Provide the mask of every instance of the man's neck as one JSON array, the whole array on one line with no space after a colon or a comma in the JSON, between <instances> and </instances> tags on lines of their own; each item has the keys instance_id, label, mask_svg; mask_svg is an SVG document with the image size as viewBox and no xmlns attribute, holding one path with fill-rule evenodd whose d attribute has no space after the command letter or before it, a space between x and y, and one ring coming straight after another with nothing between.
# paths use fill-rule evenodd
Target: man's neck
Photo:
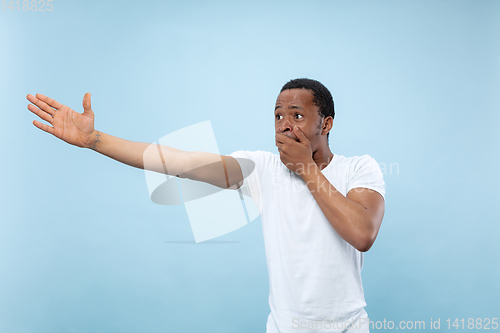
<instances>
[{"instance_id":1,"label":"man's neck","mask_svg":"<svg viewBox=\"0 0 500 333\"><path fill-rule=\"evenodd\" d=\"M333 154L330 150L329 146L328 145L324 145L315 151L314 151L312 156L314 161L318 166L320 170L322 170L330 163L333 158Z\"/></svg>"}]
</instances>

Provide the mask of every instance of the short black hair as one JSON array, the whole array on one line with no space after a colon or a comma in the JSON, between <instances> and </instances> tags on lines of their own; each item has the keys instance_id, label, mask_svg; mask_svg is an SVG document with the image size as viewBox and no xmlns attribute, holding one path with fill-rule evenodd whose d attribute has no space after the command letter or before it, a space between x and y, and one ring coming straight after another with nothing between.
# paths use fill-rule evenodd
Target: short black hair
<instances>
[{"instance_id":1,"label":"short black hair","mask_svg":"<svg viewBox=\"0 0 500 333\"><path fill-rule=\"evenodd\" d=\"M323 84L316 80L304 78L299 78L297 79L293 79L286 83L281 89L280 93L285 90L292 89L307 89L311 91L314 97L313 101L315 105L319 107L319 113L322 118L330 116L334 119L335 113L334 106L334 102L332 96L330 92ZM329 136L329 132L327 136Z\"/></svg>"}]
</instances>

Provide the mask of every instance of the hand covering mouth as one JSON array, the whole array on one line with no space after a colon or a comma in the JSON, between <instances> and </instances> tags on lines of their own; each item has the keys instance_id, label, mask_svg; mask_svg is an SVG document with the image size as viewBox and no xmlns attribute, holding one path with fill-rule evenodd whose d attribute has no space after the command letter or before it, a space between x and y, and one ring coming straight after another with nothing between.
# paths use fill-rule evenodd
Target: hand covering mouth
<instances>
[{"instance_id":1,"label":"hand covering mouth","mask_svg":"<svg viewBox=\"0 0 500 333\"><path fill-rule=\"evenodd\" d=\"M293 132L286 132L282 133L282 134L287 136L288 137L293 139L298 142L300 142L296 136Z\"/></svg>"}]
</instances>

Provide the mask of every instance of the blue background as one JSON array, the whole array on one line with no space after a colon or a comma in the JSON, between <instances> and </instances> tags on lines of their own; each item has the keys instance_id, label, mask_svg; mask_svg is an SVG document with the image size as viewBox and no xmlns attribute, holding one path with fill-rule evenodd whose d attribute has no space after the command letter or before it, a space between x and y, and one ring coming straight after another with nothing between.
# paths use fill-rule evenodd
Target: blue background
<instances>
[{"instance_id":1,"label":"blue background","mask_svg":"<svg viewBox=\"0 0 500 333\"><path fill-rule=\"evenodd\" d=\"M269 309L267 302L269 287L260 219L216 240L225 242L192 244L193 238L184 206L158 206L150 201L143 172L87 150L70 146L30 124L37 117L27 110L26 94L42 93L81 112L83 93L91 92L97 130L130 140L152 142L172 131L210 119L222 154L240 150L267 150L275 153L273 107L281 86L293 77L317 78L333 92L337 113L329 143L334 153L349 156L369 154L386 168L386 214L376 243L366 255L362 277L370 320L440 320L443 331L446 318L499 318L499 179L500 1L348 1L318 0L276 2L53 1L51 11L0 10L0 148L2 152L0 204L0 332L264 332Z\"/></svg>"}]
</instances>

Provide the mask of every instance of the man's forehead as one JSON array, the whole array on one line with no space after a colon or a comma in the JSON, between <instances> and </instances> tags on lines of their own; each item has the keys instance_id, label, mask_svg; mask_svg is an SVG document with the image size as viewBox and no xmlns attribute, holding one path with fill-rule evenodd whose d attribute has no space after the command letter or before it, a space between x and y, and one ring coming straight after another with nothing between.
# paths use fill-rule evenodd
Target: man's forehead
<instances>
[{"instance_id":1,"label":"man's forehead","mask_svg":"<svg viewBox=\"0 0 500 333\"><path fill-rule=\"evenodd\" d=\"M303 104L313 104L314 95L310 90L301 88L299 89L288 89L281 92L277 97L276 104L290 103Z\"/></svg>"}]
</instances>

